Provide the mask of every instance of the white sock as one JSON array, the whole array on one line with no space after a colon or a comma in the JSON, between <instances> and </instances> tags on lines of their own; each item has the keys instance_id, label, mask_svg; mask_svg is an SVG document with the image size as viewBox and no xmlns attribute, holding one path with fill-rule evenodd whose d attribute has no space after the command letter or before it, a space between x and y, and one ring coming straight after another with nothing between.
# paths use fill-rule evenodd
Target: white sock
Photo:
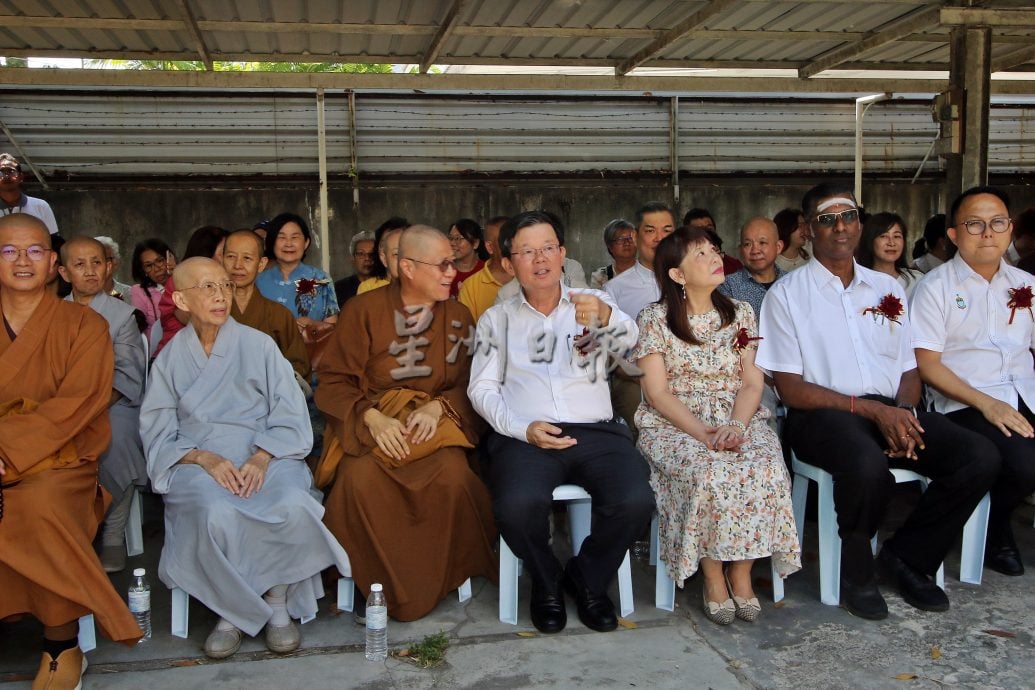
<instances>
[{"instance_id":1,"label":"white sock","mask_svg":"<svg viewBox=\"0 0 1035 690\"><path fill-rule=\"evenodd\" d=\"M129 486L117 503L113 503L105 520L102 536L102 544L106 546L113 545L117 546L124 544L125 536L125 528L128 522L133 496L136 490L135 486Z\"/></svg>"},{"instance_id":2,"label":"white sock","mask_svg":"<svg viewBox=\"0 0 1035 690\"><path fill-rule=\"evenodd\" d=\"M229 632L238 628L225 619L221 617L218 623L217 622L216 630L222 632Z\"/></svg>"},{"instance_id":3,"label":"white sock","mask_svg":"<svg viewBox=\"0 0 1035 690\"><path fill-rule=\"evenodd\" d=\"M273 586L264 596L264 600L272 608L272 614L269 623L275 627L283 627L289 625L291 621L286 606L286 593L288 585Z\"/></svg>"}]
</instances>

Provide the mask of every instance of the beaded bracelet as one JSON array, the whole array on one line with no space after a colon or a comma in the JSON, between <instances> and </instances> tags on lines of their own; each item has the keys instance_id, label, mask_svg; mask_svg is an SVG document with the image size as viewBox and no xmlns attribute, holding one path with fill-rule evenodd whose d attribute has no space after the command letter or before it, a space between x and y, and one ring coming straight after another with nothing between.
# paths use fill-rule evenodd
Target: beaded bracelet
<instances>
[{"instance_id":1,"label":"beaded bracelet","mask_svg":"<svg viewBox=\"0 0 1035 690\"><path fill-rule=\"evenodd\" d=\"M730 426L738 429L742 435L746 434L747 429L746 425L742 422L738 420L734 419L730 419L724 426Z\"/></svg>"}]
</instances>

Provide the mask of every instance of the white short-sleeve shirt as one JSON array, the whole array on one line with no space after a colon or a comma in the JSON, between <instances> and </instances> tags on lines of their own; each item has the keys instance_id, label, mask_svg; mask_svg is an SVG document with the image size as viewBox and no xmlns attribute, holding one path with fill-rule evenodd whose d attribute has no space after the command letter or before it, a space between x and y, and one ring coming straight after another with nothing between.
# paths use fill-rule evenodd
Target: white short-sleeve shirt
<instances>
[{"instance_id":1,"label":"white short-sleeve shirt","mask_svg":"<svg viewBox=\"0 0 1035 690\"><path fill-rule=\"evenodd\" d=\"M999 269L990 282L975 272L958 254L951 260L933 269L919 282L911 301L912 347L942 353L941 361L969 386L1017 408L1019 396L1029 408L1035 410L1035 368L1031 351L1035 344L1035 316L1027 309L1014 310L1011 324L1010 288L1035 287L1035 276L1001 261ZM962 409L967 406L932 389L932 400L936 410L943 413Z\"/></svg>"},{"instance_id":2,"label":"white short-sleeve shirt","mask_svg":"<svg viewBox=\"0 0 1035 690\"><path fill-rule=\"evenodd\" d=\"M605 284L604 289L612 298L621 310L635 320L639 313L644 307L660 298L660 289L653 270L647 268L637 261L631 268L616 276Z\"/></svg>"},{"instance_id":3,"label":"white short-sleeve shirt","mask_svg":"<svg viewBox=\"0 0 1035 690\"><path fill-rule=\"evenodd\" d=\"M917 367L911 347L910 326L905 293L900 284L891 276L865 268L855 262L853 279L846 289L840 280L813 257L803 268L791 272L772 286L763 301L760 319L760 342L755 364L767 371L800 374L805 381L848 395L876 394L895 398L902 374ZM893 321L873 311L887 295L899 299L903 312Z\"/></svg>"}]
</instances>

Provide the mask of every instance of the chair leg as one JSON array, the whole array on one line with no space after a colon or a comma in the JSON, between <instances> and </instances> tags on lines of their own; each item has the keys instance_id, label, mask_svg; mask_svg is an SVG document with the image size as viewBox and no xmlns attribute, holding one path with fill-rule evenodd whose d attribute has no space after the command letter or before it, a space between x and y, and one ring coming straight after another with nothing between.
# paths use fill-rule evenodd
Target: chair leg
<instances>
[{"instance_id":1,"label":"chair leg","mask_svg":"<svg viewBox=\"0 0 1035 690\"><path fill-rule=\"evenodd\" d=\"M189 595L183 590L179 588L174 588L171 592L172 605L171 628L171 635L186 639L188 636L189 612Z\"/></svg>"},{"instance_id":2,"label":"chair leg","mask_svg":"<svg viewBox=\"0 0 1035 690\"><path fill-rule=\"evenodd\" d=\"M805 477L800 475L795 475L792 484L792 510L798 534L799 544L803 543L804 535L804 524L809 480Z\"/></svg>"},{"instance_id":3,"label":"chair leg","mask_svg":"<svg viewBox=\"0 0 1035 690\"><path fill-rule=\"evenodd\" d=\"M990 496L986 493L964 526L963 533L960 574L960 582L980 585L982 580L983 565L986 543L990 501Z\"/></svg>"},{"instance_id":4,"label":"chair leg","mask_svg":"<svg viewBox=\"0 0 1035 690\"><path fill-rule=\"evenodd\" d=\"M634 609L634 602L632 582L630 553L628 549L619 568L617 577L619 590L620 611L622 617L627 617L633 613Z\"/></svg>"},{"instance_id":5,"label":"chair leg","mask_svg":"<svg viewBox=\"0 0 1035 690\"><path fill-rule=\"evenodd\" d=\"M355 598L355 586L351 577L341 577L337 582L337 607L339 611L351 612L354 610Z\"/></svg>"},{"instance_id":6,"label":"chair leg","mask_svg":"<svg viewBox=\"0 0 1035 690\"><path fill-rule=\"evenodd\" d=\"M770 558L771 566L771 578L773 585L773 597L774 603L782 601L785 595L784 590L784 581L778 572L775 561L775 557L771 556Z\"/></svg>"},{"instance_id":7,"label":"chair leg","mask_svg":"<svg viewBox=\"0 0 1035 690\"><path fill-rule=\"evenodd\" d=\"M592 518L592 505L590 500L580 499L567 501L567 507L569 519L569 526L573 555L578 555L583 542L590 534Z\"/></svg>"},{"instance_id":8,"label":"chair leg","mask_svg":"<svg viewBox=\"0 0 1035 690\"><path fill-rule=\"evenodd\" d=\"M820 577L821 600L825 605L839 605L840 581L841 540L838 534L837 518L833 498L832 478L827 475L818 482L818 512Z\"/></svg>"},{"instance_id":9,"label":"chair leg","mask_svg":"<svg viewBox=\"0 0 1035 690\"><path fill-rule=\"evenodd\" d=\"M656 566L658 562L659 540L658 538L659 532L658 522L659 518L656 512L652 518L650 530L650 538L649 565Z\"/></svg>"},{"instance_id":10,"label":"chair leg","mask_svg":"<svg viewBox=\"0 0 1035 690\"><path fill-rule=\"evenodd\" d=\"M666 565L660 559L659 550L659 518L656 512L651 521L651 543L655 558L655 607L669 612L674 610L675 584L671 579L668 574Z\"/></svg>"},{"instance_id":11,"label":"chair leg","mask_svg":"<svg viewBox=\"0 0 1035 690\"><path fill-rule=\"evenodd\" d=\"M133 491L128 519L125 530L127 556L132 557L140 555L144 553L144 546L142 534L142 502L140 494L138 490L135 486L131 486L126 490Z\"/></svg>"},{"instance_id":12,"label":"chair leg","mask_svg":"<svg viewBox=\"0 0 1035 690\"><path fill-rule=\"evenodd\" d=\"M499 621L513 625L517 625L518 589L518 567L519 561L501 536L500 546Z\"/></svg>"},{"instance_id":13,"label":"chair leg","mask_svg":"<svg viewBox=\"0 0 1035 690\"><path fill-rule=\"evenodd\" d=\"M79 621L78 643L80 650L84 653L90 652L96 648L96 636L94 616L92 613L81 617Z\"/></svg>"}]
</instances>

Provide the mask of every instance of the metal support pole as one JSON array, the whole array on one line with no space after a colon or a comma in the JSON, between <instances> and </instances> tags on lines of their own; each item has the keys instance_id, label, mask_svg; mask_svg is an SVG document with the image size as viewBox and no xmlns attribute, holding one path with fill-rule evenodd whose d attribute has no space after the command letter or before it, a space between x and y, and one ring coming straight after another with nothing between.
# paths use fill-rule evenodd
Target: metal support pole
<instances>
[{"instance_id":1,"label":"metal support pole","mask_svg":"<svg viewBox=\"0 0 1035 690\"><path fill-rule=\"evenodd\" d=\"M350 160L350 164L349 175L352 182L353 204L353 209L358 208L359 204L359 183L357 141L356 120L356 97L355 92L350 90L348 94L349 122Z\"/></svg>"},{"instance_id":2,"label":"metal support pole","mask_svg":"<svg viewBox=\"0 0 1035 690\"><path fill-rule=\"evenodd\" d=\"M318 139L319 190L319 219L320 225L319 240L321 268L330 275L330 255L328 193L326 143L325 118L325 91L321 88L316 91Z\"/></svg>"},{"instance_id":3,"label":"metal support pole","mask_svg":"<svg viewBox=\"0 0 1035 690\"><path fill-rule=\"evenodd\" d=\"M855 99L855 163L854 194L857 205L863 206L862 191L863 149L863 119L868 109L875 103L888 100L893 96L889 93L875 94Z\"/></svg>"},{"instance_id":4,"label":"metal support pole","mask_svg":"<svg viewBox=\"0 0 1035 690\"><path fill-rule=\"evenodd\" d=\"M674 204L678 206L680 198L679 157L679 97L672 97L670 104L670 156L671 178Z\"/></svg>"},{"instance_id":5,"label":"metal support pole","mask_svg":"<svg viewBox=\"0 0 1035 690\"><path fill-rule=\"evenodd\" d=\"M19 163L26 165L33 173L36 178L44 189L49 191L51 188L39 170L38 170L18 143L13 134L4 123L0 120L0 129L14 147L18 155Z\"/></svg>"}]
</instances>

